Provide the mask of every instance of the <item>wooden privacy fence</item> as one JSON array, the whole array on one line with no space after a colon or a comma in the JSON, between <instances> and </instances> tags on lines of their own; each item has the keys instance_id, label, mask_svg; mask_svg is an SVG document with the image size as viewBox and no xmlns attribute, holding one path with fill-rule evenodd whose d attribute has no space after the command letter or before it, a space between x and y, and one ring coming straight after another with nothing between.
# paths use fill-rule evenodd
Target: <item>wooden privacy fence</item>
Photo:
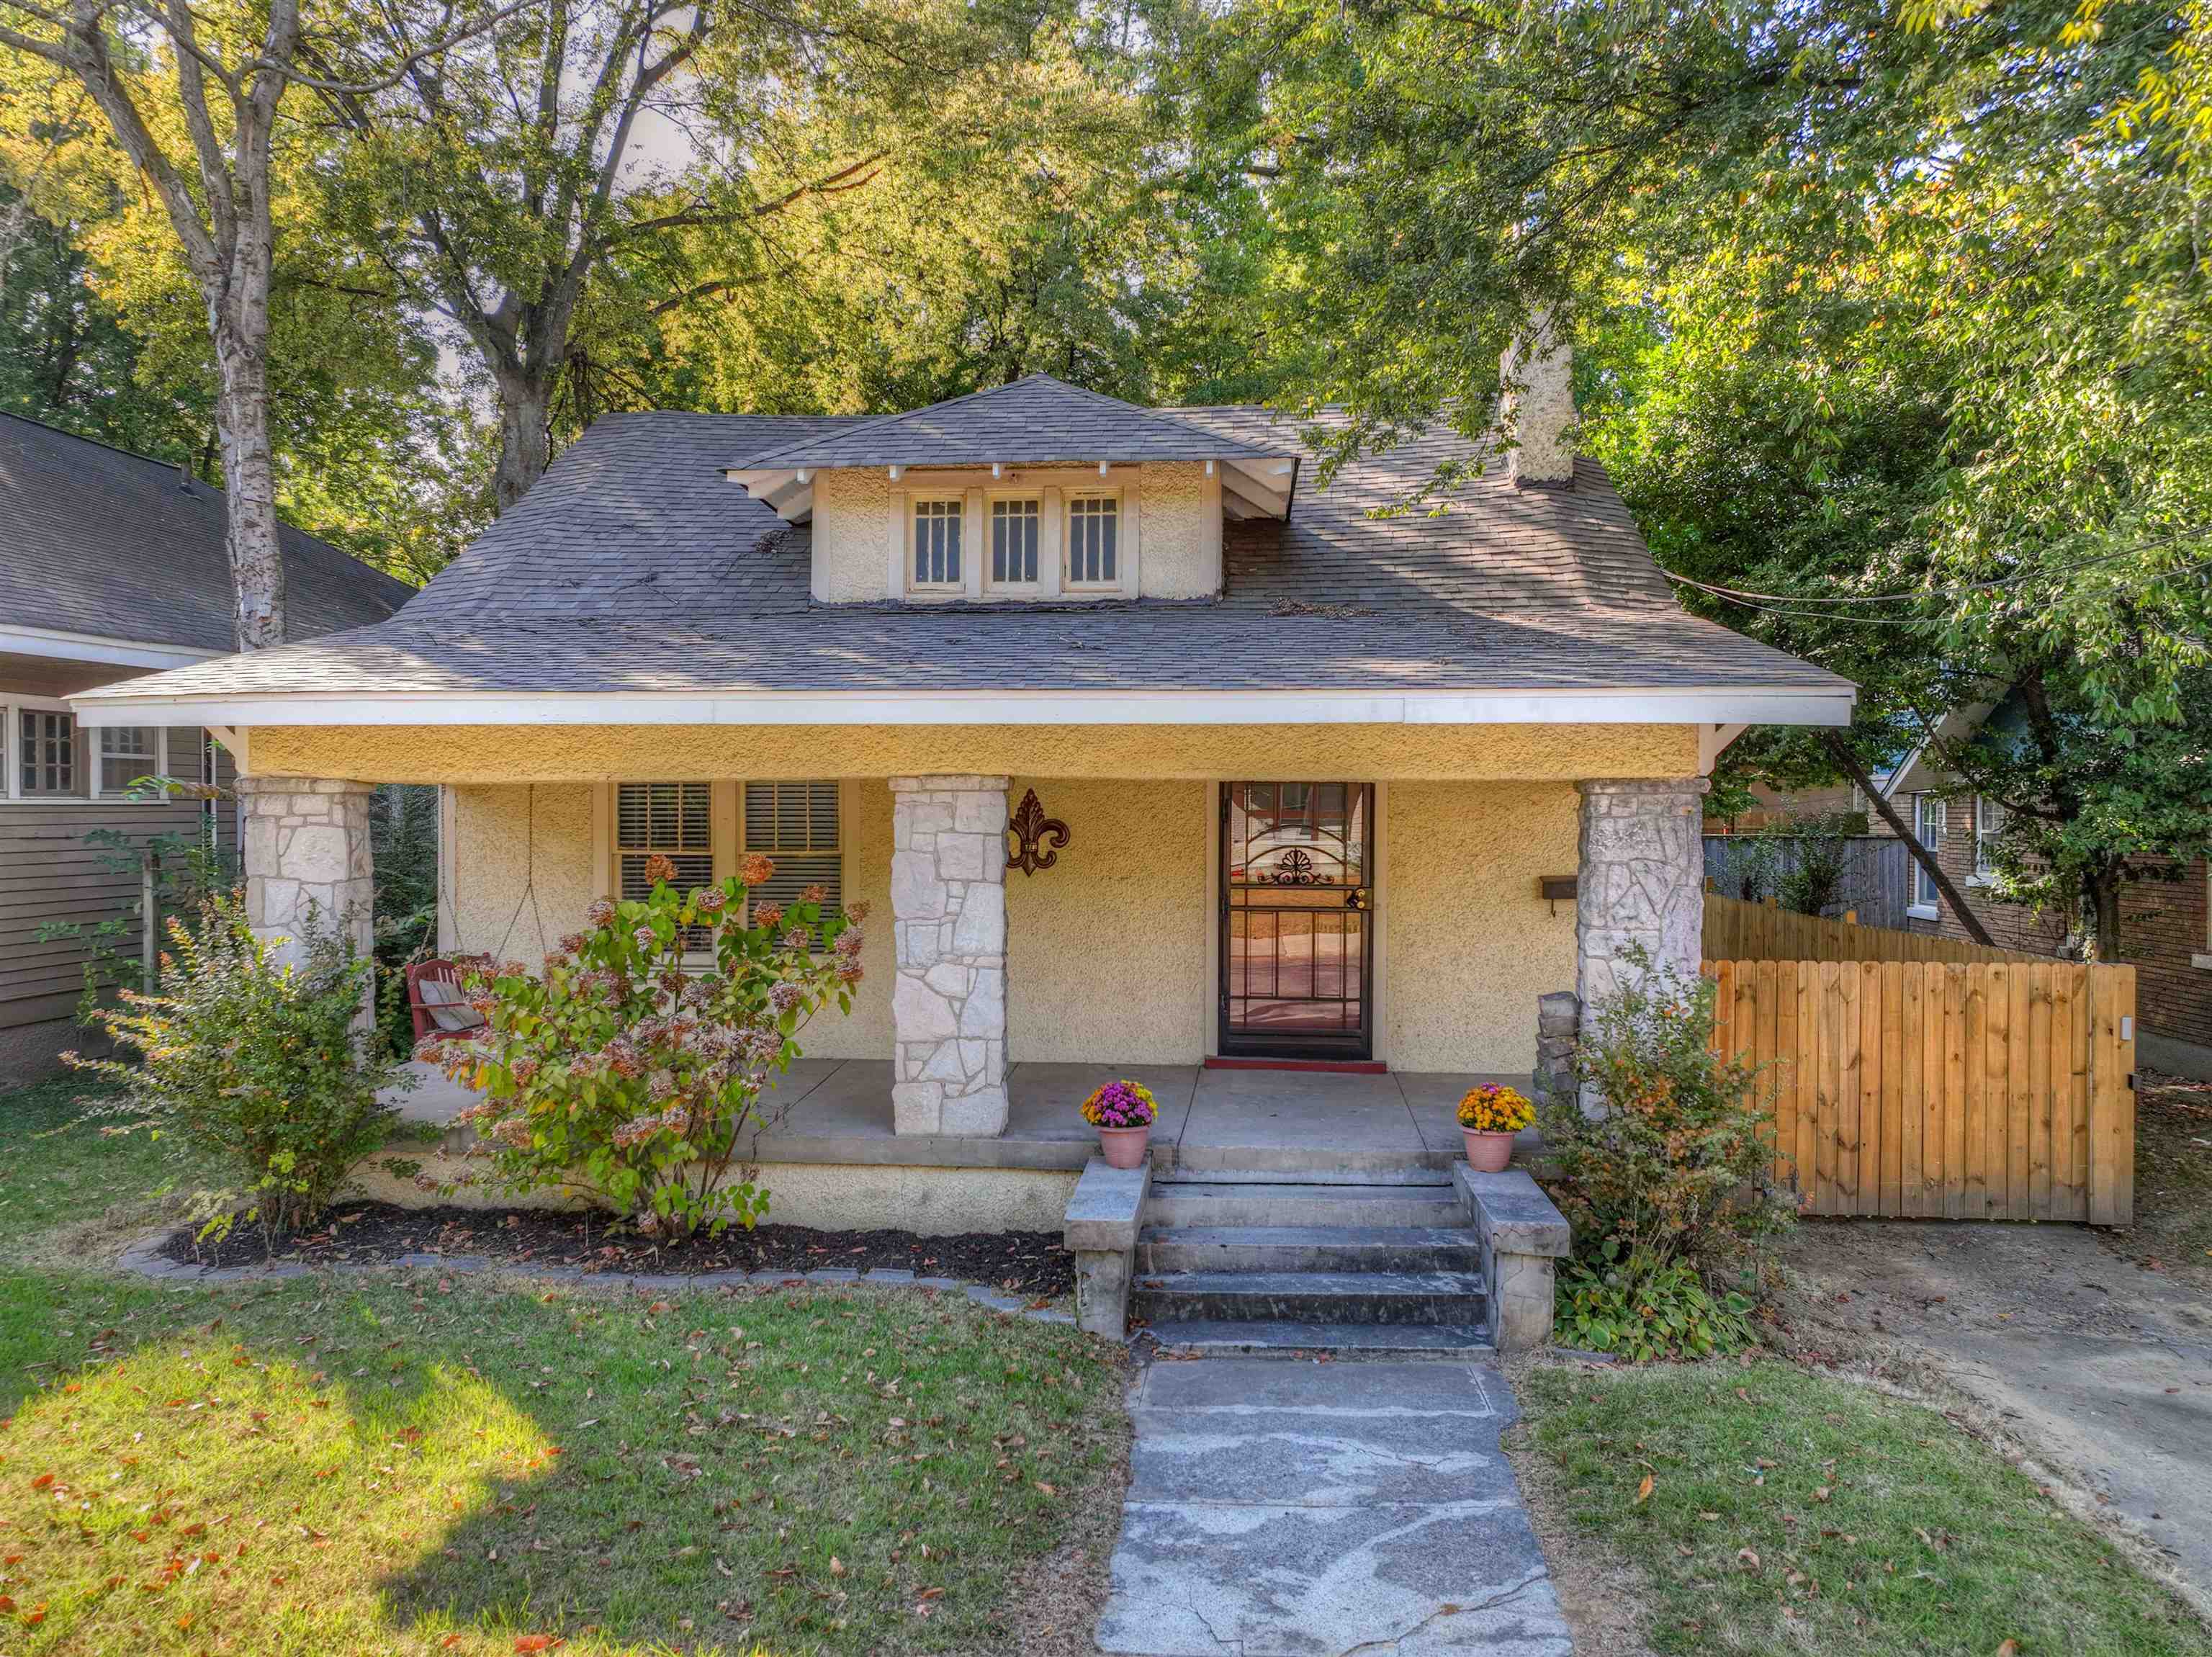
<instances>
[{"instance_id":1,"label":"wooden privacy fence","mask_svg":"<svg viewBox=\"0 0 2212 1657\"><path fill-rule=\"evenodd\" d=\"M1718 984L1715 1050L1766 1066L1775 1096L1776 1176L1797 1191L1803 1212L1818 1215L2131 1222L2133 1205L2136 969L2020 958L1990 962L1708 959L1703 970Z\"/></svg>"},{"instance_id":2,"label":"wooden privacy fence","mask_svg":"<svg viewBox=\"0 0 2212 1657\"><path fill-rule=\"evenodd\" d=\"M1795 961L2041 962L2048 958L1898 929L1814 917L1708 892L1705 896L1703 953L1713 959Z\"/></svg>"}]
</instances>

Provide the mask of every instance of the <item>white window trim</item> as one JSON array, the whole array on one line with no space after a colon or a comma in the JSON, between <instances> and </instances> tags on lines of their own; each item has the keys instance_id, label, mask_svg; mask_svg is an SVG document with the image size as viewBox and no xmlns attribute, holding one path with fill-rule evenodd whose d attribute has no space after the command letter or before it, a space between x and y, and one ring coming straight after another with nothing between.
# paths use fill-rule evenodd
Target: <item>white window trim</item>
<instances>
[{"instance_id":1,"label":"white window trim","mask_svg":"<svg viewBox=\"0 0 2212 1657\"><path fill-rule=\"evenodd\" d=\"M903 531L902 574L906 597L941 601L967 597L975 564L975 537L976 513L967 491L955 489L933 490L920 488L905 492L901 516ZM916 523L919 508L930 502L959 505L961 509L957 517L961 525L961 578L955 582L923 582L916 575L915 556L917 549Z\"/></svg>"},{"instance_id":2,"label":"white window trim","mask_svg":"<svg viewBox=\"0 0 2212 1657\"><path fill-rule=\"evenodd\" d=\"M1967 884L1978 887L1988 887L1993 884L1994 870L1984 865L1985 846L2003 832L2006 814L2001 804L1978 794L1973 798L1972 810L1969 819L1971 834L1971 867ZM1984 807L1996 813L1997 821L1994 826L1985 828L1983 820Z\"/></svg>"},{"instance_id":3,"label":"white window trim","mask_svg":"<svg viewBox=\"0 0 2212 1657\"><path fill-rule=\"evenodd\" d=\"M1948 831L1948 801L1929 790L1911 795L1913 837L1940 860ZM1911 882L1906 914L1912 919L1939 920L1941 911L1940 892L1932 897L1923 896L1922 882L1929 878L1917 858L1911 863ZM1924 837L1923 813L1932 804L1936 816L1932 844ZM1929 888L1933 889L1933 880L1928 880Z\"/></svg>"},{"instance_id":4,"label":"white window trim","mask_svg":"<svg viewBox=\"0 0 2212 1657\"><path fill-rule=\"evenodd\" d=\"M1046 496L1050 491L1034 487L986 489L982 512L983 538L979 561L984 593L1033 599L1059 590L1058 567L1047 559L1048 546L1056 542L1048 527L1049 509ZM991 562L995 551L991 543L996 504L1004 502L1034 502L1036 505L1038 523L1037 579L1032 582L998 581L991 576Z\"/></svg>"},{"instance_id":5,"label":"white window trim","mask_svg":"<svg viewBox=\"0 0 2212 1657\"><path fill-rule=\"evenodd\" d=\"M1110 483L1073 487L1063 491L1060 582L1063 592L1070 596L1114 597L1136 591L1128 582L1131 563L1127 545L1131 513L1127 496L1128 492L1120 486ZM1115 576L1111 582L1079 582L1073 580L1068 566L1075 508L1079 502L1109 500L1115 504Z\"/></svg>"},{"instance_id":6,"label":"white window trim","mask_svg":"<svg viewBox=\"0 0 2212 1657\"><path fill-rule=\"evenodd\" d=\"M886 534L886 596L892 600L921 604L971 602L1108 601L1138 598L1142 590L1142 466L1110 466L1103 476L1094 467L1005 467L996 478L976 468L917 468L902 472L890 494L890 509ZM1116 582L1071 588L1065 580L1068 503L1085 496L1115 497L1120 503ZM964 496L968 504L963 529L963 582L959 585L917 586L913 580L914 509L916 502ZM1006 498L1036 499L1040 503L1039 581L1033 585L998 584L988 581L988 502Z\"/></svg>"},{"instance_id":7,"label":"white window trim","mask_svg":"<svg viewBox=\"0 0 2212 1657\"><path fill-rule=\"evenodd\" d=\"M87 746L89 771L88 799L128 804L163 804L160 800L131 801L126 789L109 790L106 788L104 774L106 731L99 728L88 728L89 735ZM160 777L169 775L167 749L170 727L157 722L150 727L155 732L151 771L144 774Z\"/></svg>"},{"instance_id":8,"label":"white window trim","mask_svg":"<svg viewBox=\"0 0 2212 1657\"><path fill-rule=\"evenodd\" d=\"M0 794L0 803L46 807L74 802L84 803L98 797L95 794L27 794L22 790L20 761L21 743L20 714L25 710L70 714L75 712L67 699L12 693L0 699L0 763L5 765L5 794ZM87 734L86 746L88 752L97 753L97 734ZM80 717L76 726L82 734L94 732ZM88 787L97 789L96 760Z\"/></svg>"}]
</instances>

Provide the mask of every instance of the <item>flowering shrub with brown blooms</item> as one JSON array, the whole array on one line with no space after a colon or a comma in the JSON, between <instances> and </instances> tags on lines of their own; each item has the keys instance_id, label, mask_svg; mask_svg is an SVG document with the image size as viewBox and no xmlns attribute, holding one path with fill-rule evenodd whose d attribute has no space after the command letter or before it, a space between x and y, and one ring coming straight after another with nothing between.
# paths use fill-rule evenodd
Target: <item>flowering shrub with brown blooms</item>
<instances>
[{"instance_id":1,"label":"flowering shrub with brown blooms","mask_svg":"<svg viewBox=\"0 0 2212 1657\"><path fill-rule=\"evenodd\" d=\"M362 1158L384 1143L397 1107L379 1097L398 1080L399 1065L363 1015L372 963L333 921L311 913L296 929L299 960L283 965L253 932L236 895L204 899L196 926L170 915L158 995L124 991L118 1006L96 1014L127 1058L92 1060L65 1053L65 1063L119 1083L119 1093L88 1106L88 1116L114 1118L110 1135L141 1130L229 1161L239 1172L241 1189L199 1192L196 1210L217 1234L238 1219L258 1223L271 1244L316 1219Z\"/></svg>"},{"instance_id":2,"label":"flowering shrub with brown blooms","mask_svg":"<svg viewBox=\"0 0 2212 1657\"><path fill-rule=\"evenodd\" d=\"M814 1013L830 1004L848 1011L860 976L861 907L825 912L818 892L781 911L763 904L747 924L745 892L773 874L769 858L747 856L739 878L679 893L667 858L647 860L653 890L643 900L597 899L586 912L589 930L564 936L539 973L483 960L465 963L464 983L488 1024L467 1039L426 1043L421 1053L483 1094L456 1119L473 1123L498 1184L516 1191L557 1186L595 1197L649 1234L681 1235L753 1224L768 1206L741 1154L763 1088L800 1053L796 1038Z\"/></svg>"},{"instance_id":3,"label":"flowering shrub with brown blooms","mask_svg":"<svg viewBox=\"0 0 2212 1657\"><path fill-rule=\"evenodd\" d=\"M1760 1069L1712 1052L1715 985L1701 977L1687 978L1632 947L1616 996L1596 1007L1577 1056L1577 1074L1599 1094L1602 1108L1588 1117L1571 1098L1544 1112L1545 1147L1553 1167L1546 1187L1573 1228L1576 1264L1562 1273L1560 1316L1572 1325L1571 1297L1597 1282L1623 1304L1649 1304L1632 1292L1658 1281L1697 1281L1717 1295L1756 1286L1764 1270L1765 1244L1794 1221L1795 1204L1772 1181L1771 1088ZM1564 1326L1560 1340L1609 1347L1590 1330ZM1633 1313L1640 1323L1661 1313Z\"/></svg>"}]
</instances>

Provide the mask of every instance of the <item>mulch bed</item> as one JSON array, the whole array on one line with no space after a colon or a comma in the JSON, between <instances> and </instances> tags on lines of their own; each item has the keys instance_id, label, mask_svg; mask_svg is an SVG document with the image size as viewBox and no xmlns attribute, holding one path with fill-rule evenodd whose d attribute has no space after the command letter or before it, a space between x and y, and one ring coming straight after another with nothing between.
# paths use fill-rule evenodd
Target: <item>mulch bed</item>
<instances>
[{"instance_id":1,"label":"mulch bed","mask_svg":"<svg viewBox=\"0 0 2212 1657\"><path fill-rule=\"evenodd\" d=\"M1073 1292L1073 1260L1055 1233L1018 1232L924 1236L900 1230L832 1232L776 1223L657 1246L604 1216L526 1209L403 1209L384 1203L362 1202L335 1205L319 1231L289 1240L270 1252L258 1228L241 1226L221 1240L197 1243L189 1227L173 1234L163 1252L168 1259L190 1265L247 1266L276 1263L375 1264L420 1254L479 1257L499 1264L576 1267L588 1272L692 1274L732 1270L802 1272L829 1267L905 1269L922 1276L960 1278L1024 1294L1055 1295Z\"/></svg>"}]
</instances>

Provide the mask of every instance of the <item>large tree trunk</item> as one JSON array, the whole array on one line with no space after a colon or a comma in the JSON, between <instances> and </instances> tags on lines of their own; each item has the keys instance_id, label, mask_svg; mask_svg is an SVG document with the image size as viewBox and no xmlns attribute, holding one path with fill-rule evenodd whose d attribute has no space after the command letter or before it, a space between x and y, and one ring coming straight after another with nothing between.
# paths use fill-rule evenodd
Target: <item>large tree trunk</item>
<instances>
[{"instance_id":1,"label":"large tree trunk","mask_svg":"<svg viewBox=\"0 0 2212 1657\"><path fill-rule=\"evenodd\" d=\"M283 643L286 635L286 598L268 412L264 307L259 328L217 316L212 327L219 375L216 419L221 434L227 510L226 543L238 604L235 624L236 646L243 652Z\"/></svg>"},{"instance_id":2,"label":"large tree trunk","mask_svg":"<svg viewBox=\"0 0 2212 1657\"><path fill-rule=\"evenodd\" d=\"M2120 871L2116 866L2108 868L2092 876L2086 883L2094 917L2096 959L2105 963L2117 962L2120 957Z\"/></svg>"},{"instance_id":3,"label":"large tree trunk","mask_svg":"<svg viewBox=\"0 0 2212 1657\"><path fill-rule=\"evenodd\" d=\"M495 513L502 514L514 505L543 474L550 462L549 414L554 382L559 369L526 370L518 374L501 374L497 379L501 426L501 445L495 477Z\"/></svg>"}]
</instances>

